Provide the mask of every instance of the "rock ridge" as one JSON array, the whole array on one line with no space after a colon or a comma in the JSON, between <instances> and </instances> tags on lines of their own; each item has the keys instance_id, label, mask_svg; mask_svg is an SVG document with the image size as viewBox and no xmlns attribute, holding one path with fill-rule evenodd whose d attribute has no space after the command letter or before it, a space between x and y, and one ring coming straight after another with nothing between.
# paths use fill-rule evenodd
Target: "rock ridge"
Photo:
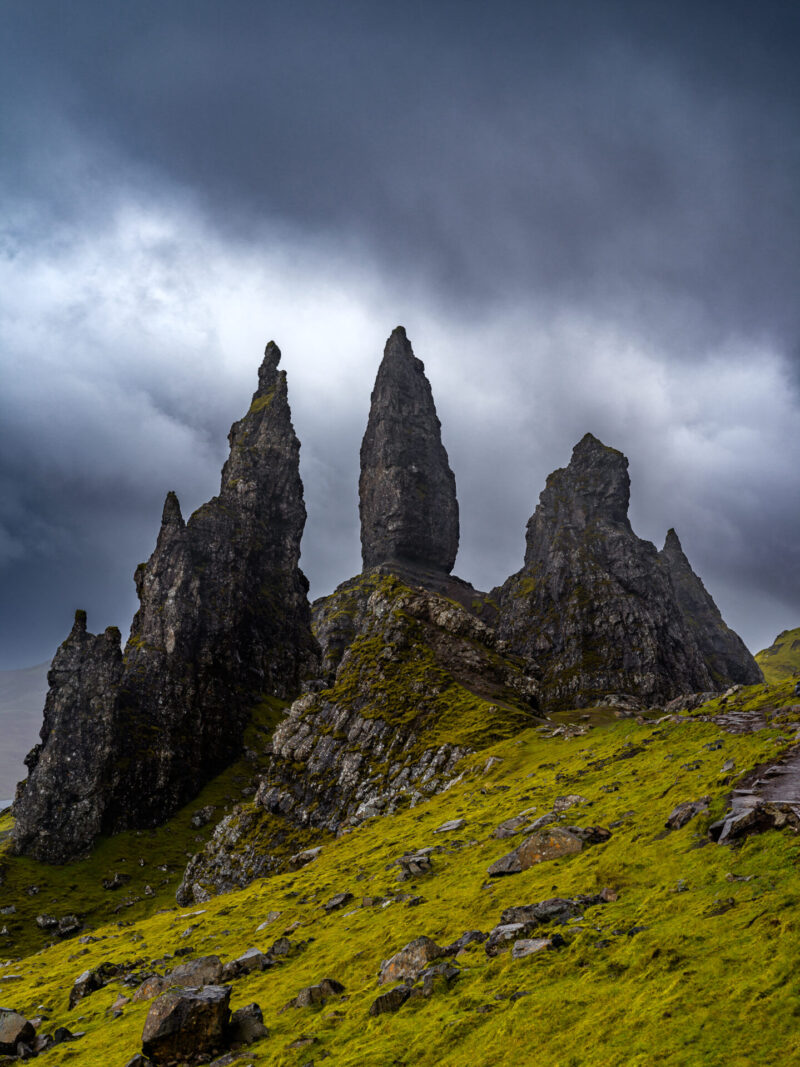
<instances>
[{"instance_id":1,"label":"rock ridge","mask_svg":"<svg viewBox=\"0 0 800 1067\"><path fill-rule=\"evenodd\" d=\"M229 431L230 454L223 468L219 493L184 522L176 493L167 493L155 550L148 561L136 568L135 581L140 603L123 656L117 631L98 638L86 633L83 613L53 661L41 743L28 758L29 775L14 804L16 850L46 861L62 862L87 850L99 834L159 824L239 754L251 707L264 695L291 698L299 692L301 676L316 663L317 647L311 634L306 580L299 567L300 543L306 515L299 469L299 444L291 423L285 373L278 370L280 351L272 341L267 345L249 411Z\"/></svg>"},{"instance_id":2,"label":"rock ridge","mask_svg":"<svg viewBox=\"0 0 800 1067\"><path fill-rule=\"evenodd\" d=\"M498 632L518 654L542 668L543 707L555 709L595 704L606 693L630 694L651 705L659 705L682 693L725 688L741 676L752 676L752 658L737 637L726 627L710 597L671 538L663 554L633 532L628 516L630 489L627 457L587 433L575 447L569 465L551 473L527 528L524 567L492 594L500 602Z\"/></svg>"}]
</instances>

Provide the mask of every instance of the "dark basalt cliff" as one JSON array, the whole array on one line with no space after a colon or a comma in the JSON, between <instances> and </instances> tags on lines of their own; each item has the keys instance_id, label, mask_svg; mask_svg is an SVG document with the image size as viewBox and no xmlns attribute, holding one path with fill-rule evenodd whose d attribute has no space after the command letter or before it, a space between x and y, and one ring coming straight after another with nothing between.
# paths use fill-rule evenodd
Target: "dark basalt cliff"
<instances>
[{"instance_id":1,"label":"dark basalt cliff","mask_svg":"<svg viewBox=\"0 0 800 1067\"><path fill-rule=\"evenodd\" d=\"M682 607L701 598L691 582L691 594L674 592L671 566L659 556L654 546L633 534L628 517L629 489L628 460L588 433L576 446L568 466L551 474L528 526L525 565L496 592L501 607L498 631L516 651L541 666L544 707L553 709L589 705L608 693L630 694L653 706L683 693L724 687L737 680L751 657L742 644L738 658L725 635L730 633L707 593L703 592L702 640ZM731 652L731 662L720 671L721 659L706 656L718 640Z\"/></svg>"},{"instance_id":2,"label":"dark basalt cliff","mask_svg":"<svg viewBox=\"0 0 800 1067\"><path fill-rule=\"evenodd\" d=\"M371 398L371 410L361 448L360 501L362 557L364 570L382 563L403 562L449 573L454 566L459 540L459 521L454 478L441 438L441 429L423 363L414 355L404 329L398 326L388 339Z\"/></svg>"},{"instance_id":3,"label":"dark basalt cliff","mask_svg":"<svg viewBox=\"0 0 800 1067\"><path fill-rule=\"evenodd\" d=\"M311 634L306 581L298 566L305 511L299 468L299 444L292 427L284 372L278 372L279 348L269 343L259 373L259 385L246 416L230 429L230 455L223 469L220 493L184 523L175 493L167 496L157 545L149 561L136 569L136 586L140 602L123 658L112 630L98 638L86 633L82 614L53 662L41 744L29 755L29 777L16 799L14 841L18 852L59 863L87 849L99 834L158 824L239 754L250 708L264 694L291 699L299 691L301 674L316 661L317 647Z\"/></svg>"},{"instance_id":4,"label":"dark basalt cliff","mask_svg":"<svg viewBox=\"0 0 800 1067\"><path fill-rule=\"evenodd\" d=\"M664 546L659 555L668 570L677 603L689 631L698 645L715 684L724 686L734 683L747 685L756 684L764 680L761 669L739 636L726 625L717 606L701 580L692 569L674 529L669 529Z\"/></svg>"}]
</instances>

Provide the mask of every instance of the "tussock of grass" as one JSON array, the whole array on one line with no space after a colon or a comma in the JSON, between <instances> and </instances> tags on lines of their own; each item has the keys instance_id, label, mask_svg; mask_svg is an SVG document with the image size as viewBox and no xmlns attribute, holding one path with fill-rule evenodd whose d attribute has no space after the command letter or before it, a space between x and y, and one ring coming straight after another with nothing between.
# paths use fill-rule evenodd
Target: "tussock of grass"
<instances>
[{"instance_id":1,"label":"tussock of grass","mask_svg":"<svg viewBox=\"0 0 800 1067\"><path fill-rule=\"evenodd\" d=\"M544 739L534 728L469 758L461 781L418 807L368 821L355 831L325 844L319 858L299 872L282 874L196 907L145 914L126 911L130 926L107 925L94 932L105 939L82 947L72 939L0 968L2 1001L32 1015L42 1003L49 1009L49 1028L62 1024L88 1032L80 1042L50 1054L52 1062L101 1067L124 1062L137 1050L148 1004L129 1004L118 1021L105 1015L121 988L116 982L67 1010L68 986L81 971L107 960L155 959L181 946L231 959L254 944L265 950L295 920L302 924L289 937L308 944L282 964L234 983L232 1008L259 1001L271 1036L249 1049L243 1062L295 1066L329 1053L336 1065L534 1063L547 1065L764 1064L795 1062L800 1056L798 1017L798 840L776 830L747 840L738 850L707 844L706 827L723 812L731 785L720 773L725 760L734 759L737 775L776 756L786 746L788 695L755 687L737 696L742 709L770 695L778 724L752 735L735 736L702 719L708 708L682 720L642 724L626 720L598 726L582 737ZM595 891L606 884L618 889L620 898L562 929L568 947L515 962L507 952L489 961L480 946L471 951L452 990L406 1004L396 1015L368 1018L380 961L423 932L445 945L469 929L491 929L506 906ZM488 882L486 867L515 843L491 838L495 824L525 808L548 811L556 795L582 793L591 805L570 809L566 822L613 826L610 842L509 878ZM339 979L347 993L319 1008L278 1010L303 987L325 977ZM408 850L440 844L431 875L398 884L392 861ZM664 833L664 819L678 802L709 794L712 808L678 832ZM322 906L334 893L347 890L356 895L352 908L327 915ZM456 816L467 822L455 835L434 835L433 830ZM287 1046L303 1033L319 1039L313 1048L289 1050ZM362 896L391 897L389 906L360 907ZM395 899L398 893L420 894L424 902L413 908ZM255 928L275 909L281 917L259 934ZM92 868L73 865L73 879L76 883ZM16 886L15 859L4 866ZM484 774L489 754L499 759ZM510 1002L514 991L531 994ZM720 750L703 747L721 739Z\"/></svg>"}]
</instances>

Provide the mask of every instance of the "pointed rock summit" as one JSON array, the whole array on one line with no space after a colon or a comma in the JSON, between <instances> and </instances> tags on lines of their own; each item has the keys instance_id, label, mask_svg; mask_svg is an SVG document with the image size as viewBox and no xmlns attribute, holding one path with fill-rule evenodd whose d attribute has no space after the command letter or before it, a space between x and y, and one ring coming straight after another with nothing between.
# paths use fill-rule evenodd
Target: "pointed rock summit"
<instances>
[{"instance_id":1,"label":"pointed rock summit","mask_svg":"<svg viewBox=\"0 0 800 1067\"><path fill-rule=\"evenodd\" d=\"M371 398L369 419L361 447L361 471L359 485L363 569L387 563L400 563L449 574L455 562L459 539L459 519L454 476L441 440L441 428L423 363L415 357L403 327L397 327L388 339Z\"/></svg>"},{"instance_id":2,"label":"pointed rock summit","mask_svg":"<svg viewBox=\"0 0 800 1067\"><path fill-rule=\"evenodd\" d=\"M300 542L306 516L299 470L299 444L291 422L285 374L278 370L280 351L272 342L267 346L249 411L229 432L230 454L223 468L220 493L184 522L176 493L167 494L156 546L150 559L136 569L135 581L140 602L123 657L116 629L99 638L87 633L83 612L53 661L41 743L28 757L29 776L14 805L16 850L46 861L63 862L87 850L99 835L158 824L198 792L201 786L239 755L251 708L266 696L293 698L299 691L301 674L316 660L317 646L311 634L306 580L299 568Z\"/></svg>"},{"instance_id":3,"label":"pointed rock summit","mask_svg":"<svg viewBox=\"0 0 800 1067\"><path fill-rule=\"evenodd\" d=\"M668 570L677 602L687 627L700 649L708 669L716 685L724 686L734 683L747 685L756 684L764 680L760 667L739 636L726 625L717 606L701 580L692 569L674 529L669 529L660 557Z\"/></svg>"},{"instance_id":4,"label":"pointed rock summit","mask_svg":"<svg viewBox=\"0 0 800 1067\"><path fill-rule=\"evenodd\" d=\"M657 704L683 693L724 687L739 679L750 653L733 649L732 634L681 553L678 559L672 538L662 558L651 543L636 537L628 518L629 488L627 457L588 434L575 446L569 466L551 473L528 525L524 567L497 591L500 604L499 632L517 652L542 669L543 706L552 709L585 706L613 693L634 695L648 704Z\"/></svg>"}]
</instances>

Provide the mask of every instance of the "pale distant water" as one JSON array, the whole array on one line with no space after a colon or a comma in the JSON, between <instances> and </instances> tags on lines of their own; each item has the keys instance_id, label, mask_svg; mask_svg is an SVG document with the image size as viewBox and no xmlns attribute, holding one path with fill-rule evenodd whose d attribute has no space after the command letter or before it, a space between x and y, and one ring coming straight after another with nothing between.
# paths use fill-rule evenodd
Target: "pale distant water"
<instances>
[{"instance_id":1,"label":"pale distant water","mask_svg":"<svg viewBox=\"0 0 800 1067\"><path fill-rule=\"evenodd\" d=\"M12 800L6 800L0 799L0 812L4 810L12 804Z\"/></svg>"}]
</instances>

